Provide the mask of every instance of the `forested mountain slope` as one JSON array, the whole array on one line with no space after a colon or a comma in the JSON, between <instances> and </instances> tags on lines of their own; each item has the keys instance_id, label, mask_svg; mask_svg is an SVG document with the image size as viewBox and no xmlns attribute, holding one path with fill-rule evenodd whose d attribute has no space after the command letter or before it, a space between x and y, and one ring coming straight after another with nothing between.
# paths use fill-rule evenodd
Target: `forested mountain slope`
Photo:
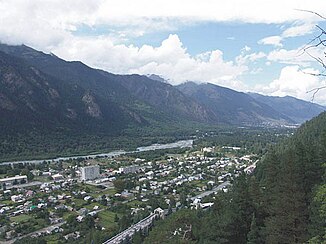
<instances>
[{"instance_id":1,"label":"forested mountain slope","mask_svg":"<svg viewBox=\"0 0 326 244\"><path fill-rule=\"evenodd\" d=\"M321 115L310 121L302 125L293 137L287 141L270 150L258 167L256 174L264 191L265 207L266 215L263 220L266 233L265 238L268 243L301 243L317 236L321 236L325 235L325 194L323 199L319 198L325 193L326 161L326 113L322 113Z\"/></svg>"}]
</instances>

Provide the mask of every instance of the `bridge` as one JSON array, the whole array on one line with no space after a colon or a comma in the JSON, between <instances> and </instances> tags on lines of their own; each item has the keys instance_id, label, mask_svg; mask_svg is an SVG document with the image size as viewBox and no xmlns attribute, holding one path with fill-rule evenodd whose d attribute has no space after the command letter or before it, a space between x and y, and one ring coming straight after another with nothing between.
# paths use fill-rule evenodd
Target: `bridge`
<instances>
[{"instance_id":1,"label":"bridge","mask_svg":"<svg viewBox=\"0 0 326 244\"><path fill-rule=\"evenodd\" d=\"M150 227L154 221L157 217L163 218L164 216L164 210L163 210L159 208L157 209L155 209L154 212L145 218L141 220L137 223L133 225L127 229L121 232L115 236L108 240L103 243L104 244L119 244L123 242L125 240L132 237L136 232L143 230Z\"/></svg>"}]
</instances>

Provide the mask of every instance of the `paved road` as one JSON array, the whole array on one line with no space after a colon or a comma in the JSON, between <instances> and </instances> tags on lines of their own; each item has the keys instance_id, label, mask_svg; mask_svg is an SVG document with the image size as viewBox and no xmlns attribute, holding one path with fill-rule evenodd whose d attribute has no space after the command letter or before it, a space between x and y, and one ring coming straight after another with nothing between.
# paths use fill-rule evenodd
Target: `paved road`
<instances>
[{"instance_id":1,"label":"paved road","mask_svg":"<svg viewBox=\"0 0 326 244\"><path fill-rule=\"evenodd\" d=\"M229 183L231 182L227 181L213 188L212 190L206 191L202 193L191 198L190 198L192 201L196 199L196 198L200 198L201 199L214 193L218 191L223 189L225 187L231 184Z\"/></svg>"}]
</instances>

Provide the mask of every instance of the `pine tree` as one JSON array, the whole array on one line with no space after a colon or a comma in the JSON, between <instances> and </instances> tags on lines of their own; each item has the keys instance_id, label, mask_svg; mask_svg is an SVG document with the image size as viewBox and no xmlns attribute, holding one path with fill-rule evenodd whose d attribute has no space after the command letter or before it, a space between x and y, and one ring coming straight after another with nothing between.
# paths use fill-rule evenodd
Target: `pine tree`
<instances>
[{"instance_id":1,"label":"pine tree","mask_svg":"<svg viewBox=\"0 0 326 244\"><path fill-rule=\"evenodd\" d=\"M132 243L135 244L140 244L144 241L143 240L142 236L141 231L139 231L135 233L132 239Z\"/></svg>"},{"instance_id":2,"label":"pine tree","mask_svg":"<svg viewBox=\"0 0 326 244\"><path fill-rule=\"evenodd\" d=\"M257 225L256 220L255 214L253 214L251 223L250 230L247 236L247 244L260 244L261 242L260 238L259 237L259 229Z\"/></svg>"},{"instance_id":3,"label":"pine tree","mask_svg":"<svg viewBox=\"0 0 326 244\"><path fill-rule=\"evenodd\" d=\"M291 144L287 149L281 151L283 162L278 170L277 177L273 180L277 182L271 192L273 194L270 199L270 203L269 216L266 220L266 225L267 235L266 239L267 243L303 243L306 239L308 215L307 210L306 197L304 192L304 188L302 184L302 178L299 167L296 164L294 160L294 152Z\"/></svg>"}]
</instances>

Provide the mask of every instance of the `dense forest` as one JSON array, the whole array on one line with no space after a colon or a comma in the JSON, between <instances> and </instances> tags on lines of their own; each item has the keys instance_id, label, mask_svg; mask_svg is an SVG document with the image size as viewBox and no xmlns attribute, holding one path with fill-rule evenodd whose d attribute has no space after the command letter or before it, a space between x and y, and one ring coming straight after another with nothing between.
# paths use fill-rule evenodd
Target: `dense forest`
<instances>
[{"instance_id":1,"label":"dense forest","mask_svg":"<svg viewBox=\"0 0 326 244\"><path fill-rule=\"evenodd\" d=\"M168 128L162 126L158 132L156 128L150 127L142 128L130 127L116 135L112 135L104 133L90 134L85 131L72 132L68 131L63 135L62 132L54 131L43 131L43 133L36 131L31 131L28 133L18 133L13 135L5 134L0 134L0 162L5 161L55 158L59 156L66 156L85 155L93 153L106 152L117 150L134 150L140 146L145 146L157 143L163 144L185 139L189 139L194 133L198 127L192 126L185 128L176 126Z\"/></svg>"},{"instance_id":2,"label":"dense forest","mask_svg":"<svg viewBox=\"0 0 326 244\"><path fill-rule=\"evenodd\" d=\"M316 118L302 125L294 135L283 142L271 147L258 165L253 175L242 174L235 180L227 193L221 192L216 195L213 207L206 211L185 209L172 214L164 220L158 221L144 243L248 243L325 243L326 239L326 121L326 112Z\"/></svg>"},{"instance_id":3,"label":"dense forest","mask_svg":"<svg viewBox=\"0 0 326 244\"><path fill-rule=\"evenodd\" d=\"M36 131L32 131L28 133L19 133L14 135L4 134L0 134L0 162L5 161L55 158L61 156L66 156L85 155L93 153L106 152L117 150L124 150L128 151L133 150L140 146L145 146L157 143L163 144L185 139L195 138L195 146L201 147L214 145L215 144L227 146L238 146L246 149L251 152L259 154L264 153L267 145L278 142L292 134L293 129L285 128L259 128L244 127L240 128L228 126L207 126L196 124L181 125L154 127L131 127L123 131L116 135L108 135L104 133L94 134L88 134L84 131L74 132L67 131L65 135L60 132L54 131L41 133Z\"/></svg>"}]
</instances>

